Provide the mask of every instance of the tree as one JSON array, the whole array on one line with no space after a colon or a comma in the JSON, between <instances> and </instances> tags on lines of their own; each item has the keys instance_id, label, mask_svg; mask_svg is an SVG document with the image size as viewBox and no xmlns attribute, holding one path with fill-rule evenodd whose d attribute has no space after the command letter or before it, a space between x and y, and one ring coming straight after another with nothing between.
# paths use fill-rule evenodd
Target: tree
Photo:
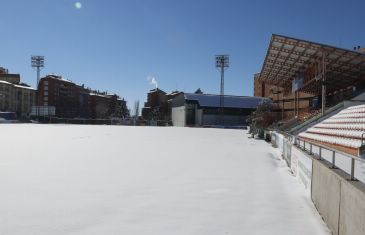
<instances>
[{"instance_id":1,"label":"tree","mask_svg":"<svg viewBox=\"0 0 365 235\"><path fill-rule=\"evenodd\" d=\"M260 104L258 105L256 111L253 112L250 117L250 132L254 134L258 132L263 133L263 130L270 126L275 120L275 117L272 112L271 113L273 107L272 102L271 100L265 100Z\"/></svg>"},{"instance_id":2,"label":"tree","mask_svg":"<svg viewBox=\"0 0 365 235\"><path fill-rule=\"evenodd\" d=\"M136 102L135 100L134 107L134 116L137 120L139 116L139 103L140 103L138 99Z\"/></svg>"}]
</instances>

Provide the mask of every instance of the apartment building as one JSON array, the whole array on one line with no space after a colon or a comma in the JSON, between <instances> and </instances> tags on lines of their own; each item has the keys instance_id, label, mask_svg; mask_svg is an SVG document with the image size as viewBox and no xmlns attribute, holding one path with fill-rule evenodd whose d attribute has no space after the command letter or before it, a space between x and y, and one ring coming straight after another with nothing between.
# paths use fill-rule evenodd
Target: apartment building
<instances>
[{"instance_id":1,"label":"apartment building","mask_svg":"<svg viewBox=\"0 0 365 235\"><path fill-rule=\"evenodd\" d=\"M20 83L20 74L9 74L7 69L0 68L0 112L12 112L16 113L18 118L24 118L28 117L31 111L31 107L35 104L36 96L36 89L33 88L24 83Z\"/></svg>"},{"instance_id":2,"label":"apartment building","mask_svg":"<svg viewBox=\"0 0 365 235\"><path fill-rule=\"evenodd\" d=\"M78 85L71 81L66 79L61 76L53 74L51 74L41 78L38 87L39 96L38 97L38 106L43 107L41 108L49 107L55 110L55 116L62 118L81 118L104 119L114 117L125 117L128 113L126 101L115 94L111 95L104 92L93 91L83 85Z\"/></svg>"}]
</instances>

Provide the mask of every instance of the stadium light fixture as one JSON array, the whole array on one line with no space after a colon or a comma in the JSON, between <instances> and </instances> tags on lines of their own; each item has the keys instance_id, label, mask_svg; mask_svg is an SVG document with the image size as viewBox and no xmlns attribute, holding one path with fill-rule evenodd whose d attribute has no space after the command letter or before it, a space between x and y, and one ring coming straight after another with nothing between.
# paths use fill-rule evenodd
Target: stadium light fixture
<instances>
[{"instance_id":1,"label":"stadium light fixture","mask_svg":"<svg viewBox=\"0 0 365 235\"><path fill-rule=\"evenodd\" d=\"M220 93L220 108L221 124L225 125L224 124L224 70L229 67L229 55L217 55L215 56L216 68L219 68L221 71L221 76Z\"/></svg>"}]
</instances>

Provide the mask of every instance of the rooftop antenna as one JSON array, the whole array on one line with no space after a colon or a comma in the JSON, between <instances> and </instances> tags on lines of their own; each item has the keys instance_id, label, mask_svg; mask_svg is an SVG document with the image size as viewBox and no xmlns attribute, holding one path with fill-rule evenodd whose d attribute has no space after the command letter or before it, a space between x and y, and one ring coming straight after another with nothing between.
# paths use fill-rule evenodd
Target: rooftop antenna
<instances>
[{"instance_id":1,"label":"rooftop antenna","mask_svg":"<svg viewBox=\"0 0 365 235\"><path fill-rule=\"evenodd\" d=\"M220 92L220 112L221 122L223 125L224 127L224 70L229 67L229 55L216 55L215 58L216 64L216 68L219 68L221 71L221 75Z\"/></svg>"}]
</instances>

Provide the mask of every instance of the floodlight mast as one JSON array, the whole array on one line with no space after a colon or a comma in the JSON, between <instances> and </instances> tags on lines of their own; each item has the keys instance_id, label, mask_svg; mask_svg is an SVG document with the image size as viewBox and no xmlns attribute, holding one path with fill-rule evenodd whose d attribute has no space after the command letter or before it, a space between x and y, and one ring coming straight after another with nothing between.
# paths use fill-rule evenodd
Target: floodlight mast
<instances>
[{"instance_id":1,"label":"floodlight mast","mask_svg":"<svg viewBox=\"0 0 365 235\"><path fill-rule=\"evenodd\" d=\"M221 72L221 76L220 93L220 113L221 123L224 127L225 123L224 118L224 70L229 67L229 55L216 55L215 59L217 68L220 68Z\"/></svg>"},{"instance_id":2,"label":"floodlight mast","mask_svg":"<svg viewBox=\"0 0 365 235\"><path fill-rule=\"evenodd\" d=\"M31 56L31 65L32 67L37 69L37 99L36 104L37 116L39 120L39 96L40 98L39 92L39 88L40 72L41 69L44 68L44 56Z\"/></svg>"}]
</instances>

